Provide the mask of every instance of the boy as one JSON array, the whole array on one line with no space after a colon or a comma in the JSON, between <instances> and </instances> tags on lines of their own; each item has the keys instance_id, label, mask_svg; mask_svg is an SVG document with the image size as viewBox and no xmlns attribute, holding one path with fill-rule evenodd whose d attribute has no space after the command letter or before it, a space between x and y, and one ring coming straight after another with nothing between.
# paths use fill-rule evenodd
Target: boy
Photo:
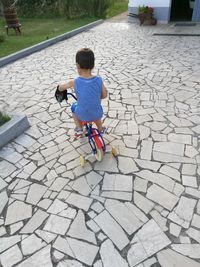
<instances>
[{"instance_id":1,"label":"boy","mask_svg":"<svg viewBox=\"0 0 200 267\"><path fill-rule=\"evenodd\" d=\"M107 90L103 83L101 76L93 76L91 72L94 67L95 58L92 50L88 48L83 48L77 52L76 57L76 65L79 76L76 78L58 86L58 91L63 91L70 88L74 88L75 93L77 98L77 102L73 103L71 107L72 113L73 118L76 126L75 131L76 136L82 135L83 131L82 128L81 121L88 122L94 122L100 132L103 132L102 122L101 119L103 115L103 110L101 104L101 99L107 98Z\"/></svg>"}]
</instances>

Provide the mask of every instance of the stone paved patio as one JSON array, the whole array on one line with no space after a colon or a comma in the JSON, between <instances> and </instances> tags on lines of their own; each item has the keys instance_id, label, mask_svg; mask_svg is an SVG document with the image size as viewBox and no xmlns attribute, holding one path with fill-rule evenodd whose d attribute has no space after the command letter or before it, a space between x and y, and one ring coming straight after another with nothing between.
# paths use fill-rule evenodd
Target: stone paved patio
<instances>
[{"instance_id":1,"label":"stone paved patio","mask_svg":"<svg viewBox=\"0 0 200 267\"><path fill-rule=\"evenodd\" d=\"M127 17L108 21L99 26L0 69L0 82L1 86L0 109L24 113L28 116L31 126L26 132L0 151L0 267L35 267L80 267L84 266L105 267L148 267L152 266L175 267L200 267L200 101L200 43L198 37L175 37L153 36L153 32L158 31L161 26L151 27L139 27L137 23L127 23ZM76 51L83 46L91 47L96 53L96 73L98 68L108 88L109 98L103 101L105 113L104 124L110 133L105 135L107 144L116 146L119 153L116 159L107 153L102 163L98 163L92 159L82 169L79 165L79 155L90 153L87 144L72 139L73 126L69 107L61 106L54 100L54 91L58 83L76 75L75 71L74 56Z\"/></svg>"}]
</instances>

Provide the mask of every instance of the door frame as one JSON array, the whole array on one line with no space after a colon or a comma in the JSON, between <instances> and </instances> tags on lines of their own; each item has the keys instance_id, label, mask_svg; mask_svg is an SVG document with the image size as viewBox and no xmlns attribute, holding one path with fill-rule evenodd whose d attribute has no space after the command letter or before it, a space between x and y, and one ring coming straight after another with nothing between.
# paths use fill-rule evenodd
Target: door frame
<instances>
[{"instance_id":1,"label":"door frame","mask_svg":"<svg viewBox=\"0 0 200 267\"><path fill-rule=\"evenodd\" d=\"M172 3L173 0L170 0L169 14L168 18L168 22L171 22L171 17ZM194 2L193 6L194 6L192 13L192 16L190 21L193 21L193 17L195 8L196 5L197 7L197 3L195 6L195 3L199 0L196 0L192 1ZM190 5L191 0L187 0L189 1L189 7Z\"/></svg>"}]
</instances>

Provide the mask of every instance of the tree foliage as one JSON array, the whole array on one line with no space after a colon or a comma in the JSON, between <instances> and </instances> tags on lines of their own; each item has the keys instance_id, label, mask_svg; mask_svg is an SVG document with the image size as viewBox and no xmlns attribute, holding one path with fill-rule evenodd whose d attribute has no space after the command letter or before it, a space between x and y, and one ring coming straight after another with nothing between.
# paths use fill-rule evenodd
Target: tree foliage
<instances>
[{"instance_id":1,"label":"tree foliage","mask_svg":"<svg viewBox=\"0 0 200 267\"><path fill-rule=\"evenodd\" d=\"M113 4L114 0L18 0L17 5L18 9L18 13L22 16L26 16L39 17L44 15L47 16L54 16L63 15L69 18L74 18L84 16L89 16L104 17L106 13L108 7Z\"/></svg>"}]
</instances>

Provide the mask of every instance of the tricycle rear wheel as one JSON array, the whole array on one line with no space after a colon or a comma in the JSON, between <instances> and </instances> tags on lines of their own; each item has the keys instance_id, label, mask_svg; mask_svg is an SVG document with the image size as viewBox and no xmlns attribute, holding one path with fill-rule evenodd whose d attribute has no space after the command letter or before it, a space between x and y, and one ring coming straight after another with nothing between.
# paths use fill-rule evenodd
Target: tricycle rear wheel
<instances>
[{"instance_id":1,"label":"tricycle rear wheel","mask_svg":"<svg viewBox=\"0 0 200 267\"><path fill-rule=\"evenodd\" d=\"M100 162L101 161L102 161L104 153L102 148L100 149L96 147L96 153L95 154L96 160Z\"/></svg>"}]
</instances>

